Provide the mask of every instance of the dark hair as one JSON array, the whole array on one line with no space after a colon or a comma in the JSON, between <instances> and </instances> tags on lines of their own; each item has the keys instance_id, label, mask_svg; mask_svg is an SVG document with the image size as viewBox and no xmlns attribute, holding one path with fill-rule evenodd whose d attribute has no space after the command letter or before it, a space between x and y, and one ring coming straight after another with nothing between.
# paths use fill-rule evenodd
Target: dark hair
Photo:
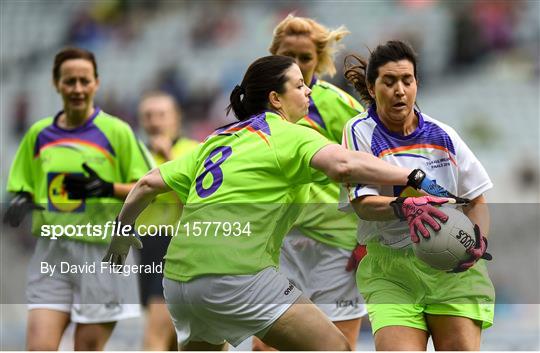
<instances>
[{"instance_id":1,"label":"dark hair","mask_svg":"<svg viewBox=\"0 0 540 353\"><path fill-rule=\"evenodd\" d=\"M383 45L378 45L374 51L370 52L369 61L358 55L353 54L347 55L345 59L344 76L354 87L359 94L361 99L366 105L370 106L375 104L375 100L369 95L368 86L373 86L378 75L378 68L389 62L396 62L402 60L409 60L413 65L414 73L414 77L417 78L417 55L409 44L396 40L387 42Z\"/></svg>"},{"instance_id":2,"label":"dark hair","mask_svg":"<svg viewBox=\"0 0 540 353\"><path fill-rule=\"evenodd\" d=\"M54 60L53 69L53 76L54 82L58 82L60 75L60 68L63 63L68 60L75 59L84 59L89 61L92 63L94 70L94 76L97 80L98 76L98 73L96 61L93 53L87 50L73 47L69 47L64 49L57 53Z\"/></svg>"},{"instance_id":3,"label":"dark hair","mask_svg":"<svg viewBox=\"0 0 540 353\"><path fill-rule=\"evenodd\" d=\"M285 84L287 80L285 73L295 62L294 58L276 55L272 55L259 58L248 67L241 84L236 86L232 91L230 95L230 104L227 108L227 114L232 110L237 119L241 121L246 119L255 114L262 112L268 108L268 97L270 92L274 91L278 93L283 93Z\"/></svg>"}]
</instances>

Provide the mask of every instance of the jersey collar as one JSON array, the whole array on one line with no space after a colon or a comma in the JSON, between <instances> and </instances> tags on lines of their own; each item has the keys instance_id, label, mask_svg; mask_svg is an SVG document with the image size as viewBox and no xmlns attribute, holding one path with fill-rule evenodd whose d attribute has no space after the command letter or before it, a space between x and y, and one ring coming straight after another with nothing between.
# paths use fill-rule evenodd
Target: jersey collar
<instances>
[{"instance_id":1,"label":"jersey collar","mask_svg":"<svg viewBox=\"0 0 540 353\"><path fill-rule=\"evenodd\" d=\"M59 126L58 123L58 119L62 113L64 113L63 109L57 113L54 117L53 121L53 125L58 129L67 132L75 133L85 129L88 126L93 123L93 121L97 115L102 111L99 107L94 107L94 112L86 122L80 126L74 129L65 129Z\"/></svg>"},{"instance_id":2,"label":"jersey collar","mask_svg":"<svg viewBox=\"0 0 540 353\"><path fill-rule=\"evenodd\" d=\"M368 108L368 114L385 133L397 139L403 140L407 140L411 138L415 137L422 131L424 124L424 119L422 114L418 108L414 106L414 112L418 118L418 124L415 130L411 134L407 135L403 135L390 131L382 122L379 117L377 113L375 103Z\"/></svg>"}]
</instances>

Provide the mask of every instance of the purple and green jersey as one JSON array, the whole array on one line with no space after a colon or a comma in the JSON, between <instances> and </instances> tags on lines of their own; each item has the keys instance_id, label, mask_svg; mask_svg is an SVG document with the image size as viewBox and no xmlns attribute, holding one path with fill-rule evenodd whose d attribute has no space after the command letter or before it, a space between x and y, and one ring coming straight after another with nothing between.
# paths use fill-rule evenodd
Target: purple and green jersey
<instances>
[{"instance_id":1,"label":"purple and green jersey","mask_svg":"<svg viewBox=\"0 0 540 353\"><path fill-rule=\"evenodd\" d=\"M356 244L356 231L358 223L358 219L355 214L338 211L340 184L333 182L325 184L311 184L309 192L309 201L295 225L303 234L325 244L343 249L352 250ZM363 111L362 106L350 95L333 85L320 79L314 78L310 86L312 90L308 115L299 121L298 124L312 128L333 142L341 144L344 127L349 120Z\"/></svg>"},{"instance_id":2,"label":"purple and green jersey","mask_svg":"<svg viewBox=\"0 0 540 353\"><path fill-rule=\"evenodd\" d=\"M54 117L47 117L35 123L24 136L12 164L8 179L7 190L11 192L28 192L33 195L35 203L43 206L46 210L33 213L32 233L36 235L40 234L41 225L72 225L101 224L114 219L122 204L120 200L112 198L69 199L66 191L63 186L63 181L66 174L86 174L81 164L85 163L97 173L104 180L115 183L128 183L136 181L150 169L152 161L146 149L136 138L128 124L96 108L94 114L80 127L67 131L56 124L61 112ZM98 236L73 236L68 238L90 242L108 242L108 240Z\"/></svg>"},{"instance_id":3,"label":"purple and green jersey","mask_svg":"<svg viewBox=\"0 0 540 353\"><path fill-rule=\"evenodd\" d=\"M315 181L324 182L326 176L310 166L311 159L321 148L330 143L328 139L310 129L289 122L273 112L265 112L217 130L192 152L182 158L162 164L159 169L164 182L175 191L184 205L180 226L176 235L171 242L166 255L165 277L179 281L188 281L195 277L205 275L225 275L254 274L267 267L278 267L280 249L283 238L293 225L303 206L305 185Z\"/></svg>"}]
</instances>

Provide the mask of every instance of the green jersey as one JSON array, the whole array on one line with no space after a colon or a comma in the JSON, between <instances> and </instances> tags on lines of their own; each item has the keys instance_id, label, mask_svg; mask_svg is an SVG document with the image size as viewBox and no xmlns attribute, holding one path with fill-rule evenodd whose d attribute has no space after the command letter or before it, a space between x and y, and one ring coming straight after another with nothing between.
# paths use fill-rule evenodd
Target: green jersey
<instances>
[{"instance_id":1,"label":"green jersey","mask_svg":"<svg viewBox=\"0 0 540 353\"><path fill-rule=\"evenodd\" d=\"M147 226L152 225L170 224L174 225L179 219L182 211L182 206L174 192L168 192L170 193L161 194L156 197L150 206L145 209L138 218L136 224L138 226L142 224ZM194 150L197 146L199 142L188 138L180 138L175 141L171 149L172 160L178 159ZM151 151L153 158L157 165L160 165L168 161L160 154L155 153Z\"/></svg>"},{"instance_id":2,"label":"green jersey","mask_svg":"<svg viewBox=\"0 0 540 353\"><path fill-rule=\"evenodd\" d=\"M338 211L340 184L332 182L327 184L312 184L309 191L309 201L297 222L295 226L305 235L328 245L351 250L356 246L356 232L358 221L357 215L350 213L345 213ZM341 144L343 129L348 120L362 112L363 108L353 97L330 83L314 78L311 85L312 92L310 98L310 105L308 115L302 119L298 123L316 130L331 141Z\"/></svg>"},{"instance_id":3,"label":"green jersey","mask_svg":"<svg viewBox=\"0 0 540 353\"><path fill-rule=\"evenodd\" d=\"M34 202L43 206L46 210L33 213L32 233L40 236L42 225L101 225L114 219L123 204L119 199L111 198L69 199L63 185L65 174L86 174L81 164L85 163L107 182L127 183L136 181L150 169L150 157L145 147L140 144L129 126L124 122L103 112L97 107L94 114L80 127L70 130L62 129L57 123L60 112L54 117L48 117L35 123L24 136L14 159L8 178L7 190L11 192L25 191L33 194ZM109 242L104 236L79 229L68 238L90 242Z\"/></svg>"},{"instance_id":4,"label":"green jersey","mask_svg":"<svg viewBox=\"0 0 540 353\"><path fill-rule=\"evenodd\" d=\"M187 153L192 151L200 142L187 138L178 138L173 144L171 150L171 155L173 160L181 157ZM168 161L160 154L158 154L151 151L153 158L157 165L160 165Z\"/></svg>"},{"instance_id":5,"label":"green jersey","mask_svg":"<svg viewBox=\"0 0 540 353\"><path fill-rule=\"evenodd\" d=\"M188 281L196 276L226 274L234 275L255 273L267 267L278 267L280 249L284 235L290 230L301 209L294 204L307 201L301 198L306 184L316 181L323 182L327 177L309 166L314 154L331 141L310 129L289 122L269 111L217 130L211 135L190 154L180 159L163 164L159 168L164 181L177 193L184 206L183 214L175 235L171 241L166 256L165 277L179 281Z\"/></svg>"}]
</instances>

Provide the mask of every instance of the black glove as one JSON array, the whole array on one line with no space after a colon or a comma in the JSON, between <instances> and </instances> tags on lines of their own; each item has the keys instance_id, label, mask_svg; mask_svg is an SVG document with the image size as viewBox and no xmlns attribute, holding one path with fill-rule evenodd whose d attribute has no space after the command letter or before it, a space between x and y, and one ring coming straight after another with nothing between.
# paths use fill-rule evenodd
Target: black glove
<instances>
[{"instance_id":1,"label":"black glove","mask_svg":"<svg viewBox=\"0 0 540 353\"><path fill-rule=\"evenodd\" d=\"M44 207L37 205L33 203L32 195L27 192L18 192L15 197L11 201L8 209L4 216L3 221L4 224L8 224L13 227L18 227L24 219L25 215L33 210L44 210Z\"/></svg>"},{"instance_id":2,"label":"black glove","mask_svg":"<svg viewBox=\"0 0 540 353\"><path fill-rule=\"evenodd\" d=\"M83 199L93 197L112 197L114 193L113 183L108 182L100 178L94 170L89 167L86 163L82 163L82 167L89 175L88 177L83 175L67 174L64 178L63 185L68 194L68 199Z\"/></svg>"},{"instance_id":3,"label":"black glove","mask_svg":"<svg viewBox=\"0 0 540 353\"><path fill-rule=\"evenodd\" d=\"M450 198L454 199L456 204L467 204L471 201L469 199L458 197L454 195L438 184L433 180L429 179L424 172L420 169L415 169L410 173L408 177L408 181L407 185L412 187L418 190L422 190L428 194L439 197Z\"/></svg>"}]
</instances>

